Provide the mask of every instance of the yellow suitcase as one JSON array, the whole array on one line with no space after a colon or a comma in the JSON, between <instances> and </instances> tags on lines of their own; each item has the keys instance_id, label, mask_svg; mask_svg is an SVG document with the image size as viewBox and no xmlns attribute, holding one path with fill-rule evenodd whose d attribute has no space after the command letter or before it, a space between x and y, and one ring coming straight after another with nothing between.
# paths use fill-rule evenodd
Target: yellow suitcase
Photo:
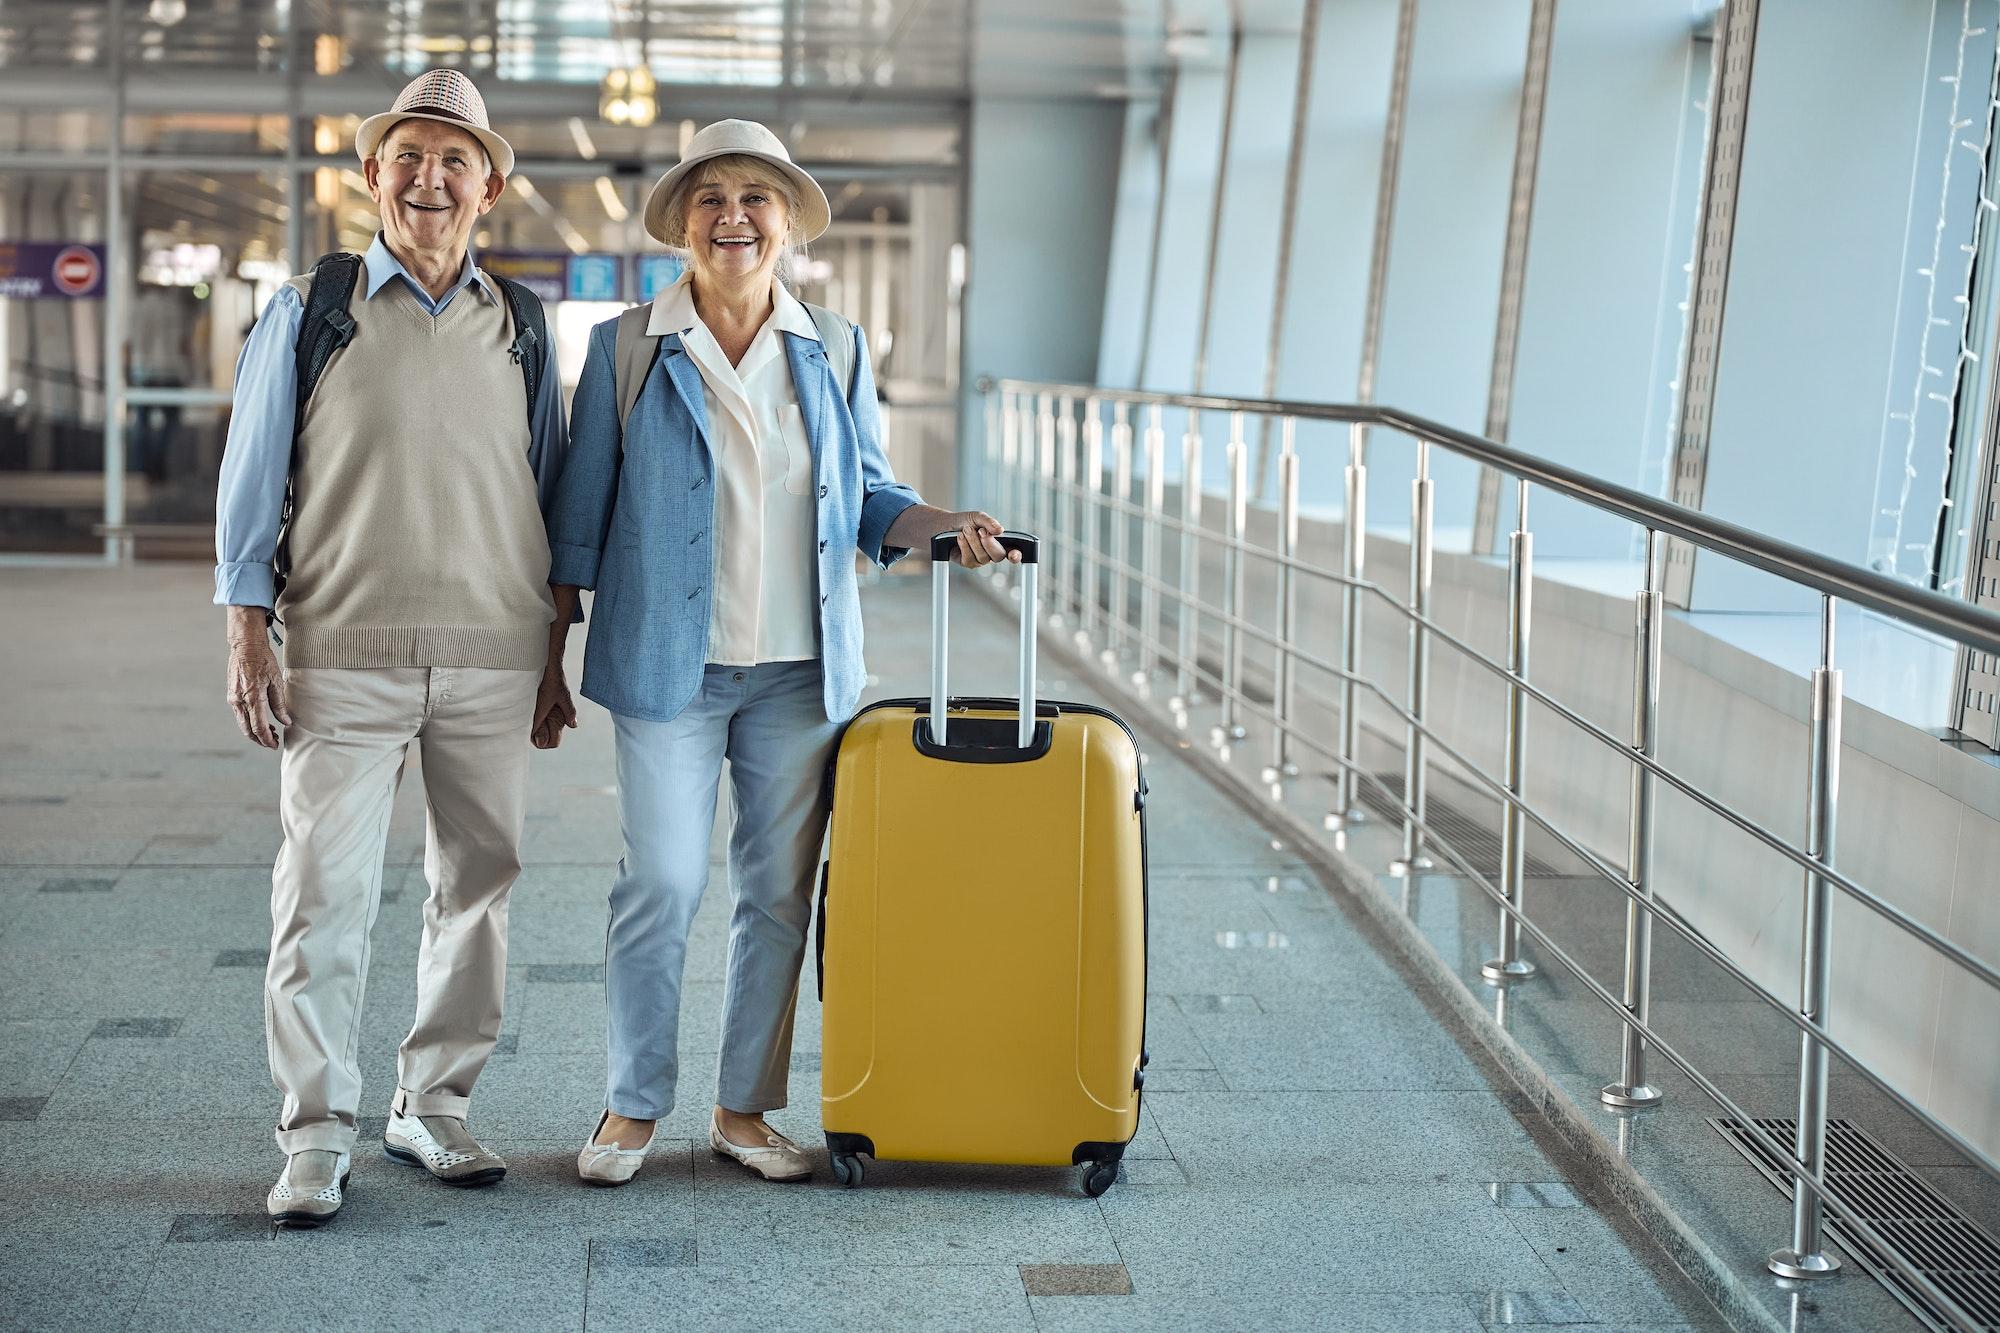
<instances>
[{"instance_id":1,"label":"yellow suitcase","mask_svg":"<svg viewBox=\"0 0 2000 1333\"><path fill-rule=\"evenodd\" d=\"M938 736L930 721L945 700L949 536L934 542L932 698L887 700L864 709L847 725L834 762L830 848L820 891L818 945L823 1020L822 1113L835 1179L851 1187L862 1183L862 1159L1086 1166L1084 1189L1094 1197L1110 1186L1136 1129L1143 1081L1146 947L1145 786L1134 735L1115 714L1089 705L1034 700L1035 538L1008 532L1002 542L1024 554L1020 698L951 698Z\"/></svg>"}]
</instances>

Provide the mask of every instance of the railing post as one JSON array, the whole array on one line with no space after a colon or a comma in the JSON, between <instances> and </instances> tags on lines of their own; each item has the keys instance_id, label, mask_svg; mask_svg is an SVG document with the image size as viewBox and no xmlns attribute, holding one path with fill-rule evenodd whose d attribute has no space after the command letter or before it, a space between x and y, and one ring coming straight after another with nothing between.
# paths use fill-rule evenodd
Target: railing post
<instances>
[{"instance_id":1,"label":"railing post","mask_svg":"<svg viewBox=\"0 0 2000 1333\"><path fill-rule=\"evenodd\" d=\"M1112 556L1110 613L1108 619L1108 644L1104 654L1105 665L1114 666L1126 642L1130 613L1129 567L1131 519L1126 508L1131 498L1133 458L1133 439L1128 402L1118 399L1113 406L1112 438L1114 457L1114 484L1116 501L1111 510L1111 542Z\"/></svg>"},{"instance_id":2,"label":"railing post","mask_svg":"<svg viewBox=\"0 0 2000 1333\"><path fill-rule=\"evenodd\" d=\"M1199 534L1201 517L1203 450L1198 414L1191 410L1183 444L1183 469L1181 481L1181 511L1182 525L1179 566L1176 696L1168 703L1171 710L1179 714L1179 724L1185 727L1189 708L1201 700L1197 673L1199 644L1197 603L1200 595Z\"/></svg>"},{"instance_id":3,"label":"railing post","mask_svg":"<svg viewBox=\"0 0 2000 1333\"><path fill-rule=\"evenodd\" d=\"M1044 535L1053 532L1051 524L1054 501L1056 434L1052 394L1039 391L1036 395L1036 465L1033 504L1037 535ZM1018 581L1014 581L1015 591L1019 591Z\"/></svg>"},{"instance_id":4,"label":"railing post","mask_svg":"<svg viewBox=\"0 0 2000 1333\"><path fill-rule=\"evenodd\" d=\"M1508 668L1518 678L1525 679L1528 669L1531 620L1532 572L1532 536L1527 526L1528 482L1524 479L1517 481L1517 524L1509 543ZM1508 904L1518 911L1522 907L1525 882L1525 818L1521 806L1509 802L1502 811L1501 889ZM1517 800L1524 798L1526 697L1519 685L1509 683L1506 702L1505 781L1509 793ZM1482 977L1497 984L1534 976L1536 965L1519 957L1520 928L1518 918L1503 911L1500 922L1499 955L1482 966Z\"/></svg>"},{"instance_id":5,"label":"railing post","mask_svg":"<svg viewBox=\"0 0 2000 1333\"><path fill-rule=\"evenodd\" d=\"M1809 755L1809 806L1807 850L1816 861L1830 869L1834 863L1841 739L1842 673L1833 667L1835 600L1823 594L1821 666L1812 673L1812 725ZM1805 876L1799 1014L1819 1027L1826 1024L1829 974L1829 882L1817 873ZM1805 1171L1825 1179L1828 1052L1812 1032L1801 1032L1796 1163ZM1822 1199L1802 1179L1795 1182L1792 1246L1771 1254L1766 1265L1776 1275L1797 1279L1827 1276L1838 1270L1841 1262L1822 1246Z\"/></svg>"},{"instance_id":6,"label":"railing post","mask_svg":"<svg viewBox=\"0 0 2000 1333\"><path fill-rule=\"evenodd\" d=\"M1141 663L1134 682L1142 691L1149 692L1159 664L1162 632L1160 594L1162 554L1161 543L1165 514L1163 409L1156 403L1147 407L1147 425L1144 439L1146 462L1146 518L1142 531L1142 569L1146 580L1141 589Z\"/></svg>"},{"instance_id":7,"label":"railing post","mask_svg":"<svg viewBox=\"0 0 2000 1333\"><path fill-rule=\"evenodd\" d=\"M997 392L989 379L981 379L980 385L983 419L983 474L979 502L999 507L1005 513L1002 486L1004 475L1001 419L1004 394Z\"/></svg>"},{"instance_id":8,"label":"railing post","mask_svg":"<svg viewBox=\"0 0 2000 1333\"><path fill-rule=\"evenodd\" d=\"M1290 753L1290 728L1295 702L1295 663L1292 656L1297 614L1294 561L1298 553L1298 459L1295 449L1295 417L1281 418L1281 443L1278 461L1279 503L1277 546L1280 562L1278 566L1275 618L1279 643L1274 660L1274 706L1277 720L1272 739L1272 761L1261 775L1274 800L1282 796L1282 784L1299 773Z\"/></svg>"},{"instance_id":9,"label":"railing post","mask_svg":"<svg viewBox=\"0 0 2000 1333\"><path fill-rule=\"evenodd\" d=\"M1093 396L1084 400L1082 492L1076 497L1077 533L1073 535L1079 562L1076 569L1081 622L1076 643L1087 655L1098 634L1104 539L1104 524L1101 402Z\"/></svg>"},{"instance_id":10,"label":"railing post","mask_svg":"<svg viewBox=\"0 0 2000 1333\"><path fill-rule=\"evenodd\" d=\"M1004 521L1014 525L1030 520L1023 499L1024 492L1021 484L1020 437L1021 429L1018 393L1002 390L1000 396L1001 430L1001 458L997 502L1003 504Z\"/></svg>"},{"instance_id":11,"label":"railing post","mask_svg":"<svg viewBox=\"0 0 2000 1333\"><path fill-rule=\"evenodd\" d=\"M1406 727L1405 767L1403 792L1405 811L1401 853L1391 865L1391 872L1410 878L1435 864L1423 851L1424 835L1419 823L1426 818L1426 737L1421 727L1426 713L1429 647L1427 632L1418 617L1428 617L1431 606L1433 528L1433 483L1429 473L1429 442L1417 441L1417 475L1412 484L1412 529L1410 567L1410 609L1407 706L1413 720Z\"/></svg>"},{"instance_id":12,"label":"railing post","mask_svg":"<svg viewBox=\"0 0 2000 1333\"><path fill-rule=\"evenodd\" d=\"M1053 592L1049 624L1061 627L1067 616L1066 608L1073 607L1073 580L1068 576L1078 562L1078 527L1076 523L1077 433L1074 414L1075 401L1071 395L1064 394L1059 397L1056 421L1057 481L1053 504L1054 531L1056 535L1051 561L1050 580Z\"/></svg>"},{"instance_id":13,"label":"railing post","mask_svg":"<svg viewBox=\"0 0 2000 1333\"><path fill-rule=\"evenodd\" d=\"M1242 548L1247 539L1247 445L1245 439L1245 414L1233 411L1230 418L1230 436L1226 454L1230 474L1225 573L1222 665L1221 720L1211 739L1225 761L1230 757L1233 742L1244 738L1246 731L1240 720L1239 695L1242 688L1243 638L1237 621L1243 617L1246 574Z\"/></svg>"},{"instance_id":14,"label":"railing post","mask_svg":"<svg viewBox=\"0 0 2000 1333\"><path fill-rule=\"evenodd\" d=\"M1622 1001L1630 1016L1643 1024L1649 1013L1652 901L1656 888L1653 867L1653 774L1635 763L1631 779L1627 878L1645 901L1628 898L1624 977ZM1634 679L1633 748L1636 754L1656 758L1663 629L1661 534L1650 529L1646 533L1644 589L1636 596L1636 643ZM1610 1105L1627 1109L1659 1104L1664 1094L1646 1081L1646 1048L1639 1030L1629 1022L1623 1026L1620 1080L1601 1089L1601 1100Z\"/></svg>"},{"instance_id":15,"label":"railing post","mask_svg":"<svg viewBox=\"0 0 2000 1333\"><path fill-rule=\"evenodd\" d=\"M1338 830L1367 820L1359 798L1357 688L1355 677L1360 668L1360 651L1363 617L1363 591L1353 583L1365 577L1367 487L1365 457L1366 428L1357 422L1350 428L1350 461L1344 472L1345 488L1342 571L1347 582L1343 584L1341 666L1344 673L1339 689L1339 760L1334 807L1323 821L1329 830Z\"/></svg>"}]
</instances>

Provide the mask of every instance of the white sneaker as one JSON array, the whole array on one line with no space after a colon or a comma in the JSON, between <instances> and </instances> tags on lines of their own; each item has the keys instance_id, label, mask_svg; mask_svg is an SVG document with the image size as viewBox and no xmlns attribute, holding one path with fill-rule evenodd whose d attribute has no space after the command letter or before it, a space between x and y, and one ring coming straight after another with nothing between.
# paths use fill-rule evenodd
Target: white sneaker
<instances>
[{"instance_id":1,"label":"white sneaker","mask_svg":"<svg viewBox=\"0 0 2000 1333\"><path fill-rule=\"evenodd\" d=\"M624 1148L615 1143L601 1143L597 1141L610 1114L608 1110L601 1117L589 1139L579 1153L577 1161L578 1175L587 1183L602 1186L617 1186L629 1182L639 1171L657 1133L657 1121L646 1143L635 1149Z\"/></svg>"},{"instance_id":2,"label":"white sneaker","mask_svg":"<svg viewBox=\"0 0 2000 1333\"><path fill-rule=\"evenodd\" d=\"M507 1167L503 1159L479 1143L469 1132L460 1118L441 1116L413 1116L391 1112L384 1135L384 1152L393 1159L427 1170L436 1179L455 1186L470 1187L493 1184L505 1176Z\"/></svg>"},{"instance_id":3,"label":"white sneaker","mask_svg":"<svg viewBox=\"0 0 2000 1333\"><path fill-rule=\"evenodd\" d=\"M766 1146L745 1147L728 1140L723 1134L718 1120L712 1116L709 1137L713 1152L731 1158L770 1181L793 1181L806 1179L813 1174L813 1162L798 1145L774 1131L770 1133Z\"/></svg>"},{"instance_id":4,"label":"white sneaker","mask_svg":"<svg viewBox=\"0 0 2000 1333\"><path fill-rule=\"evenodd\" d=\"M344 1203L344 1189L351 1172L351 1155L324 1150L307 1150L289 1156L285 1168L267 1197L267 1211L277 1226L302 1229L318 1227L335 1215Z\"/></svg>"}]
</instances>

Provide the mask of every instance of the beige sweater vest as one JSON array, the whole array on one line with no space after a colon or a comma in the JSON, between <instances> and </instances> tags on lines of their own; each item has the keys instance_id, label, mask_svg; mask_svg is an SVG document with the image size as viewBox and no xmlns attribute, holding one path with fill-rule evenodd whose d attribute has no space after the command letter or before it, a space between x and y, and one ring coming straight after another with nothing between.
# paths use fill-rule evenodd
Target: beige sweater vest
<instances>
[{"instance_id":1,"label":"beige sweater vest","mask_svg":"<svg viewBox=\"0 0 2000 1333\"><path fill-rule=\"evenodd\" d=\"M468 285L434 318L399 278L368 299L364 272L349 307L357 328L351 343L331 358L309 401L293 459L294 515L290 538L290 576L276 610L284 622L288 666L325 668L457 666L536 670L544 666L554 605L547 584L550 556L528 453L529 432L522 372L509 355L513 334L505 300ZM293 278L302 298L310 278Z\"/></svg>"}]
</instances>

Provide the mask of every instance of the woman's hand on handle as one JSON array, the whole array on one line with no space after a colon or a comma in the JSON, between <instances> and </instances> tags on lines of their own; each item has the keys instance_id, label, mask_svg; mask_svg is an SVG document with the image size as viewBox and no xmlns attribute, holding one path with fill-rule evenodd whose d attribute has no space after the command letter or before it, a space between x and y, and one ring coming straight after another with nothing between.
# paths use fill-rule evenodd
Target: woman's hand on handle
<instances>
[{"instance_id":1,"label":"woman's hand on handle","mask_svg":"<svg viewBox=\"0 0 2000 1333\"><path fill-rule=\"evenodd\" d=\"M952 527L958 528L957 550L951 560L970 569L1007 560L1017 564L1023 559L1020 553L1007 551L998 540L1004 528L997 520L981 511L967 511L950 515Z\"/></svg>"},{"instance_id":2,"label":"woman's hand on handle","mask_svg":"<svg viewBox=\"0 0 2000 1333\"><path fill-rule=\"evenodd\" d=\"M1019 564L1022 558L1018 552L1008 552L998 540L1004 529L999 521L983 511L949 511L925 504L916 504L903 511L890 526L884 545L928 551L933 536L954 530L957 535L957 548L951 558L952 562L975 568L1007 560Z\"/></svg>"}]
</instances>

